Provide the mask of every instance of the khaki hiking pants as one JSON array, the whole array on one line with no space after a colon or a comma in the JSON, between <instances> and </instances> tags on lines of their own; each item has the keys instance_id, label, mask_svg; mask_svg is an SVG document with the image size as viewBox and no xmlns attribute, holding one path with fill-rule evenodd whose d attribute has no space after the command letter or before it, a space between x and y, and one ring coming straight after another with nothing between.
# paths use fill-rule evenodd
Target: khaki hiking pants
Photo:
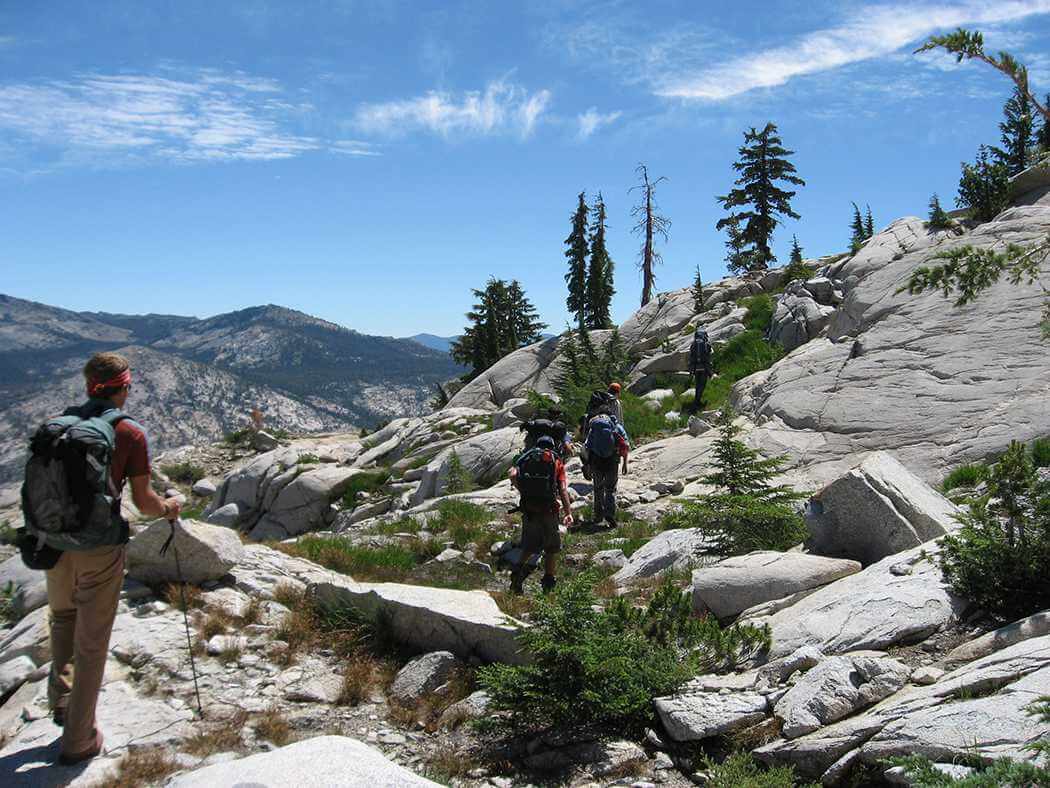
<instances>
[{"instance_id":1,"label":"khaki hiking pants","mask_svg":"<svg viewBox=\"0 0 1050 788\"><path fill-rule=\"evenodd\" d=\"M94 746L95 712L124 574L125 545L104 547L83 551L65 551L54 568L47 571L47 589L50 612L50 632L52 664L48 685L49 703L52 709L65 707L65 721L62 739L62 751L73 756Z\"/></svg>"}]
</instances>

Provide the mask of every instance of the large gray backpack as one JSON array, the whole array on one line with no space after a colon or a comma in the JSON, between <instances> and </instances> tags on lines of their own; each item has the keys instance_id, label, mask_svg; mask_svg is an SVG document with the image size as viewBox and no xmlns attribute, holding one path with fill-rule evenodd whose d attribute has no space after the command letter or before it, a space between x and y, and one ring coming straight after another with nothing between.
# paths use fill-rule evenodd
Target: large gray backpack
<instances>
[{"instance_id":1,"label":"large gray backpack","mask_svg":"<svg viewBox=\"0 0 1050 788\"><path fill-rule=\"evenodd\" d=\"M111 467L116 445L115 426L128 417L118 409L90 402L85 406L69 409L61 416L49 420L38 428L31 438L22 491L22 506L28 534L58 550L87 548L124 541L113 531L122 527L119 494L112 481Z\"/></svg>"}]
</instances>

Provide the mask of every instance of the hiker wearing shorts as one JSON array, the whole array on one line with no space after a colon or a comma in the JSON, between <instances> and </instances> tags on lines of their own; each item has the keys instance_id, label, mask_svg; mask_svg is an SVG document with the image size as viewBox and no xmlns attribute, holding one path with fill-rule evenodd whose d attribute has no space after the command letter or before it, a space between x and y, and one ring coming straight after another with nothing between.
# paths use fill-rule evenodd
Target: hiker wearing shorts
<instances>
[{"instance_id":1,"label":"hiker wearing shorts","mask_svg":"<svg viewBox=\"0 0 1050 788\"><path fill-rule=\"evenodd\" d=\"M96 353L83 368L89 400L82 405L65 413L85 420L96 417L112 426L112 453L110 463L110 489L114 502L107 516L103 511L100 527L44 536L47 546L62 553L46 574L52 660L48 684L48 699L55 723L63 727L60 762L67 765L89 760L103 751L103 736L96 724L96 707L124 575L125 555L129 530L120 513L120 494L126 481L130 480L133 501L142 514L175 519L181 507L177 500L160 498L151 488L151 470L148 443L144 429L119 411L128 399L132 383L128 360L114 353ZM33 524L33 515L27 511L27 524Z\"/></svg>"},{"instance_id":2,"label":"hiker wearing shorts","mask_svg":"<svg viewBox=\"0 0 1050 788\"><path fill-rule=\"evenodd\" d=\"M512 593L521 594L530 559L540 551L544 556L544 574L540 582L544 593L549 593L556 585L555 572L557 555L561 548L560 525L570 526L573 522L564 464L557 456L554 439L546 435L538 438L535 447L525 452L510 470L510 480L521 495L522 526L521 539L521 560L512 572L510 588Z\"/></svg>"}]
</instances>

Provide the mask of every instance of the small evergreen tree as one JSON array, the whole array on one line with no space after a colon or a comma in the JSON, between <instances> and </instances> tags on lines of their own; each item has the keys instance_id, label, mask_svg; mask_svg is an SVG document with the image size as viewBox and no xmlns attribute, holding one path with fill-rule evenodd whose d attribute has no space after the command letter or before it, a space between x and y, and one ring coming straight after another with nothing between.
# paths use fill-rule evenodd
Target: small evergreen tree
<instances>
[{"instance_id":1,"label":"small evergreen tree","mask_svg":"<svg viewBox=\"0 0 1050 788\"><path fill-rule=\"evenodd\" d=\"M1050 153L1050 118L1044 117L1037 133L1036 140L1037 151L1041 154ZM1050 107L1050 94L1047 94L1044 103Z\"/></svg>"},{"instance_id":2,"label":"small evergreen tree","mask_svg":"<svg viewBox=\"0 0 1050 788\"><path fill-rule=\"evenodd\" d=\"M770 243L780 217L801 218L791 207L790 200L797 193L778 188L778 181L803 187L805 183L796 173L796 168L788 159L794 152L784 148L775 124L769 122L760 133L754 127L744 134L744 145L739 149L740 159L732 165L741 176L734 182L737 187L725 195L716 198L728 212L736 208L746 208L720 220L715 227L720 230L735 225L741 229L738 241L742 254L735 262L747 265L746 270L766 270L776 259L771 250Z\"/></svg>"},{"instance_id":3,"label":"small evergreen tree","mask_svg":"<svg viewBox=\"0 0 1050 788\"><path fill-rule=\"evenodd\" d=\"M512 350L538 342L542 337L542 331L548 326L539 319L537 310L526 296L518 280L512 280L506 290L507 298L507 334L504 346Z\"/></svg>"},{"instance_id":4,"label":"small evergreen tree","mask_svg":"<svg viewBox=\"0 0 1050 788\"><path fill-rule=\"evenodd\" d=\"M466 314L469 323L464 329L459 339L452 343L450 353L457 362L470 368L467 378L473 378L510 352L538 341L546 324L539 321L535 309L516 280L509 284L494 278L489 280L485 289L472 291L477 300L472 310Z\"/></svg>"},{"instance_id":5,"label":"small evergreen tree","mask_svg":"<svg viewBox=\"0 0 1050 788\"><path fill-rule=\"evenodd\" d=\"M789 260L789 265L798 265L803 263L803 251L798 241L797 236L793 235L792 247Z\"/></svg>"},{"instance_id":6,"label":"small evergreen tree","mask_svg":"<svg viewBox=\"0 0 1050 788\"><path fill-rule=\"evenodd\" d=\"M568 271L565 276L568 289L566 304L568 311L575 316L577 325L583 327L587 318L587 265L588 243L587 239L588 211L584 191L578 194L578 206L571 218L572 229L569 236L565 240L566 250L564 254L568 261Z\"/></svg>"},{"instance_id":7,"label":"small evergreen tree","mask_svg":"<svg viewBox=\"0 0 1050 788\"><path fill-rule=\"evenodd\" d=\"M952 221L948 214L942 207L939 201L937 194L932 194L929 204L929 211L927 224L932 229L938 230L952 227Z\"/></svg>"},{"instance_id":8,"label":"small evergreen tree","mask_svg":"<svg viewBox=\"0 0 1050 788\"><path fill-rule=\"evenodd\" d=\"M611 303L615 290L613 284L613 273L614 265L606 246L606 208L600 191L591 212L593 217L590 239L590 259L587 274L587 326L593 329L606 329L612 324L611 315Z\"/></svg>"},{"instance_id":9,"label":"small evergreen tree","mask_svg":"<svg viewBox=\"0 0 1050 788\"><path fill-rule=\"evenodd\" d=\"M699 264L696 269L691 293L694 301L694 309L695 313L701 313L704 309L704 297L703 284Z\"/></svg>"},{"instance_id":10,"label":"small evergreen tree","mask_svg":"<svg viewBox=\"0 0 1050 788\"><path fill-rule=\"evenodd\" d=\"M974 165L963 163L958 195L956 201L958 207L968 209L972 217L980 222L989 222L1008 205L1009 170L1005 164L990 157L988 148L981 145Z\"/></svg>"},{"instance_id":11,"label":"small evergreen tree","mask_svg":"<svg viewBox=\"0 0 1050 788\"><path fill-rule=\"evenodd\" d=\"M794 235L789 264L785 269L783 280L785 284L795 280L807 280L813 275L813 270L804 263L803 255L803 251L797 239Z\"/></svg>"},{"instance_id":12,"label":"small evergreen tree","mask_svg":"<svg viewBox=\"0 0 1050 788\"><path fill-rule=\"evenodd\" d=\"M860 249L866 239L866 232L863 218L859 209L857 203L853 202L853 217L850 225L851 229L850 249L852 254L856 254Z\"/></svg>"},{"instance_id":13,"label":"small evergreen tree","mask_svg":"<svg viewBox=\"0 0 1050 788\"><path fill-rule=\"evenodd\" d=\"M1031 153L1036 141L1034 119L1034 109L1026 91L1022 91L1021 86L1015 86L1014 92L1003 108L1004 120L999 124L1002 147L993 149L1000 162L1005 165L1010 176L1016 175L1028 167L1031 162Z\"/></svg>"},{"instance_id":14,"label":"small evergreen tree","mask_svg":"<svg viewBox=\"0 0 1050 788\"><path fill-rule=\"evenodd\" d=\"M785 457L762 458L758 452L736 439L742 429L735 424L736 414L730 406L726 405L719 414L716 425L719 430L719 437L714 444L712 464L716 470L702 478L703 482L723 489L730 495L750 495L763 500L782 502L800 499L804 497L785 486L772 486L769 481L781 471L786 462Z\"/></svg>"},{"instance_id":15,"label":"small evergreen tree","mask_svg":"<svg viewBox=\"0 0 1050 788\"><path fill-rule=\"evenodd\" d=\"M866 205L866 212L864 229L865 231L865 238L869 239L874 236L875 233L873 216L870 205Z\"/></svg>"},{"instance_id":16,"label":"small evergreen tree","mask_svg":"<svg viewBox=\"0 0 1050 788\"><path fill-rule=\"evenodd\" d=\"M459 493L468 492L473 489L473 482L454 449L449 456L447 473L444 490L444 494L449 495Z\"/></svg>"}]
</instances>

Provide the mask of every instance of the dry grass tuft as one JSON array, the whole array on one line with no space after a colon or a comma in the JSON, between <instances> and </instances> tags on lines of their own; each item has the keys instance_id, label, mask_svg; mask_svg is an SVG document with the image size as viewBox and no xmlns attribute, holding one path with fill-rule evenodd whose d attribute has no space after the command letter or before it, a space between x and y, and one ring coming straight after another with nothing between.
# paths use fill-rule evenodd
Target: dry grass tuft
<instances>
[{"instance_id":1,"label":"dry grass tuft","mask_svg":"<svg viewBox=\"0 0 1050 788\"><path fill-rule=\"evenodd\" d=\"M468 752L457 749L450 744L443 744L434 750L426 759L425 775L429 778L441 782L446 783L456 778L466 777L472 771L480 766L477 760Z\"/></svg>"},{"instance_id":2,"label":"dry grass tuft","mask_svg":"<svg viewBox=\"0 0 1050 788\"><path fill-rule=\"evenodd\" d=\"M274 707L269 709L258 716L254 721L253 727L257 736L278 746L283 746L291 740L291 728L288 722L279 709Z\"/></svg>"},{"instance_id":3,"label":"dry grass tuft","mask_svg":"<svg viewBox=\"0 0 1050 788\"><path fill-rule=\"evenodd\" d=\"M208 609L206 616L199 626L200 632L205 641L216 635L225 634L230 627L235 623L232 615L225 608L220 607Z\"/></svg>"},{"instance_id":4,"label":"dry grass tuft","mask_svg":"<svg viewBox=\"0 0 1050 788\"><path fill-rule=\"evenodd\" d=\"M221 650L217 657L222 664L229 664L236 663L240 658L242 654L242 650L239 646L233 645L228 645Z\"/></svg>"},{"instance_id":5,"label":"dry grass tuft","mask_svg":"<svg viewBox=\"0 0 1050 788\"><path fill-rule=\"evenodd\" d=\"M201 588L194 585L169 583L164 588L163 595L166 602L181 611L204 607L204 601L202 597L203 592ZM183 597L186 601L183 606Z\"/></svg>"},{"instance_id":6,"label":"dry grass tuft","mask_svg":"<svg viewBox=\"0 0 1050 788\"><path fill-rule=\"evenodd\" d=\"M508 591L489 591L490 594L501 611L508 616L518 619L526 618L533 610L535 603L534 598L525 594L519 595L513 594Z\"/></svg>"},{"instance_id":7,"label":"dry grass tuft","mask_svg":"<svg viewBox=\"0 0 1050 788\"><path fill-rule=\"evenodd\" d=\"M183 742L182 750L188 754L203 758L219 752L244 752L244 745L241 737L241 733L249 716L242 710L238 710L227 718L217 720L200 729L192 736Z\"/></svg>"},{"instance_id":8,"label":"dry grass tuft","mask_svg":"<svg viewBox=\"0 0 1050 788\"><path fill-rule=\"evenodd\" d=\"M166 777L179 770L179 766L170 753L164 747L136 749L129 751L119 763L115 774L108 776L97 784L97 788L140 788L162 782Z\"/></svg>"},{"instance_id":9,"label":"dry grass tuft","mask_svg":"<svg viewBox=\"0 0 1050 788\"><path fill-rule=\"evenodd\" d=\"M391 662L379 659L369 654L361 652L353 656L348 660L343 677L343 684L337 704L354 706L369 700L374 693L384 691L392 681L396 671L395 666Z\"/></svg>"},{"instance_id":10,"label":"dry grass tuft","mask_svg":"<svg viewBox=\"0 0 1050 788\"><path fill-rule=\"evenodd\" d=\"M262 619L262 600L257 597L252 597L241 613L240 620L243 625L250 625L260 623Z\"/></svg>"},{"instance_id":11,"label":"dry grass tuft","mask_svg":"<svg viewBox=\"0 0 1050 788\"><path fill-rule=\"evenodd\" d=\"M293 610L302 602L305 596L304 590L290 583L278 583L273 591L273 599L280 604Z\"/></svg>"}]
</instances>

